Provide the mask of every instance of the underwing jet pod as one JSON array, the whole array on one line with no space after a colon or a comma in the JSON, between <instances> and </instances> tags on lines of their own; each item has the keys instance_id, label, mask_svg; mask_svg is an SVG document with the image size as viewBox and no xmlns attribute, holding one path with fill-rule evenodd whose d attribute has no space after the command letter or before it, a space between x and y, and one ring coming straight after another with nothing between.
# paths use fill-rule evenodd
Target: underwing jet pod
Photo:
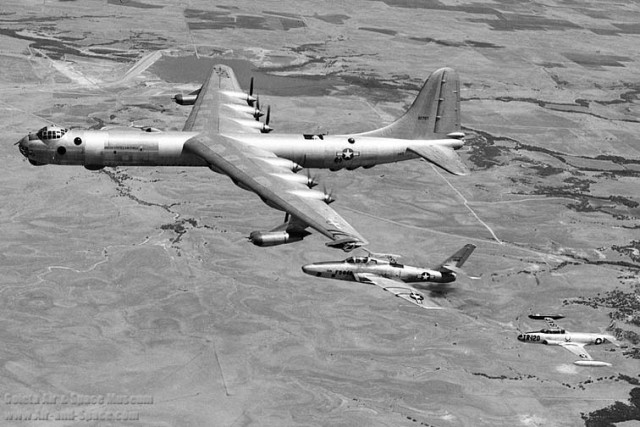
<instances>
[{"instance_id":1,"label":"underwing jet pod","mask_svg":"<svg viewBox=\"0 0 640 427\"><path fill-rule=\"evenodd\" d=\"M468 170L454 151L463 145L459 116L459 79L452 69L444 68L433 73L427 80L412 106L400 119L388 126L366 133L339 135L291 135L271 134L269 107L263 124L258 99L253 93L253 78L248 93L243 92L231 68L223 65L215 65L201 88L187 95L175 95L174 100L181 105L194 105L182 131L144 132L139 129L123 130L106 129L96 130L67 129L59 126L48 126L26 136L17 143L22 154L34 165L81 165L90 170L119 166L184 166L206 167L215 172L227 175L237 186L255 193L270 207L286 212L284 223L269 231L256 231L250 234L250 241L259 246L272 246L302 240L311 227L331 240L326 245L348 251L368 243L353 227L327 204L334 200L331 196L311 188L315 183L296 173L304 168L352 169L422 157L454 174L464 174Z\"/></svg>"},{"instance_id":2,"label":"underwing jet pod","mask_svg":"<svg viewBox=\"0 0 640 427\"><path fill-rule=\"evenodd\" d=\"M425 309L438 309L442 307L427 305L424 295L409 283L423 283L427 282L440 283L449 283L455 281L457 274L461 272L461 268L476 247L475 245L467 244L439 265L430 269L404 265L397 262L397 255L389 255L369 253L369 256L350 257L342 261L314 263L302 266L303 272L312 276L365 283L375 285Z\"/></svg>"},{"instance_id":3,"label":"underwing jet pod","mask_svg":"<svg viewBox=\"0 0 640 427\"><path fill-rule=\"evenodd\" d=\"M573 363L579 366L597 367L612 366L607 362L594 360L587 352L584 347L591 344L598 345L608 342L618 345L616 338L610 335L598 333L592 333L570 332L559 327L555 320L565 317L561 315L550 315L532 314L528 317L535 320L543 319L547 324L547 328L542 330L520 333L517 338L520 342L561 346L581 359Z\"/></svg>"},{"instance_id":4,"label":"underwing jet pod","mask_svg":"<svg viewBox=\"0 0 640 427\"><path fill-rule=\"evenodd\" d=\"M181 94L177 94L172 97L172 98L177 104L182 105L194 105L197 99L197 97L200 91L200 89L198 89L186 95Z\"/></svg>"}]
</instances>

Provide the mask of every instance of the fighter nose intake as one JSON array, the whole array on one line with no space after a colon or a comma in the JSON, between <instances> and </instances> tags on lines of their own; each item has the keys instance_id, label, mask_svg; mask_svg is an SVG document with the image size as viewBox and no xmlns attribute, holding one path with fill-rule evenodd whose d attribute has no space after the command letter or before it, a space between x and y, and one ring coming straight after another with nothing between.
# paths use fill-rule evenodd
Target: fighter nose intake
<instances>
[{"instance_id":1,"label":"fighter nose intake","mask_svg":"<svg viewBox=\"0 0 640 427\"><path fill-rule=\"evenodd\" d=\"M303 272L307 274L314 275L318 275L322 272L319 266L313 264L303 265L302 268Z\"/></svg>"}]
</instances>

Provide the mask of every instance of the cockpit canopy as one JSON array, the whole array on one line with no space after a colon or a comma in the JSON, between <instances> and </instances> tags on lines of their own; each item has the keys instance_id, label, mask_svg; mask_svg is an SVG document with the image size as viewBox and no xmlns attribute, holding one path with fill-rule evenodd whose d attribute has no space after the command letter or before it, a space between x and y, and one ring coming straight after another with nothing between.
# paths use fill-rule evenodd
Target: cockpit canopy
<instances>
[{"instance_id":1,"label":"cockpit canopy","mask_svg":"<svg viewBox=\"0 0 640 427\"><path fill-rule=\"evenodd\" d=\"M549 334L565 334L566 331L563 329L543 329L539 331L540 333Z\"/></svg>"},{"instance_id":2,"label":"cockpit canopy","mask_svg":"<svg viewBox=\"0 0 640 427\"><path fill-rule=\"evenodd\" d=\"M54 140L62 138L68 130L57 126L47 126L40 129L37 133L37 137L42 140Z\"/></svg>"},{"instance_id":3,"label":"cockpit canopy","mask_svg":"<svg viewBox=\"0 0 640 427\"><path fill-rule=\"evenodd\" d=\"M346 263L355 264L366 264L370 262L375 263L377 262L375 260L368 257L350 257L346 259L345 260Z\"/></svg>"}]
</instances>

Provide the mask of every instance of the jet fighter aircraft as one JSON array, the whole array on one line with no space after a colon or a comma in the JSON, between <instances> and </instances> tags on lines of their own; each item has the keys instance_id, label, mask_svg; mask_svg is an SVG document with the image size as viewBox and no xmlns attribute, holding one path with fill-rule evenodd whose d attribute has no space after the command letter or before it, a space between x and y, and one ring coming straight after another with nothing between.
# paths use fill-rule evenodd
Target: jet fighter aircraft
<instances>
[{"instance_id":1,"label":"jet fighter aircraft","mask_svg":"<svg viewBox=\"0 0 640 427\"><path fill-rule=\"evenodd\" d=\"M457 273L476 247L475 245L467 244L441 264L432 269L409 266L398 263L395 255L378 255L371 253L367 256L357 257L350 257L340 262L322 262L306 265L302 267L303 272L310 275L341 280L353 281L375 285L425 309L438 309L442 307L427 305L424 297L420 291L408 283L423 282L448 283L455 281Z\"/></svg>"},{"instance_id":2,"label":"jet fighter aircraft","mask_svg":"<svg viewBox=\"0 0 640 427\"><path fill-rule=\"evenodd\" d=\"M301 240L310 233L305 229L311 227L332 240L326 245L349 251L368 242L328 204L334 199L324 192L311 189L316 185L312 177L296 173L304 167L338 169L364 167L422 157L453 173L462 174L468 170L454 151L463 145L459 116L459 82L456 72L447 68L436 71L427 80L412 106L399 120L386 127L366 133L342 135L270 135L270 110L267 109L265 124L259 121L261 115L257 97L253 95L253 79L248 93L242 92L232 69L223 65L216 65L200 89L187 95L174 96L177 103L194 106L182 131L159 131L153 128L124 130L85 130L48 126L26 136L17 143L21 152L32 165L81 165L90 170L97 170L107 166L190 166L208 167L215 172L225 174L239 187L254 192L270 207L286 212L284 223L267 232L253 231L249 239L258 246L272 246Z\"/></svg>"},{"instance_id":3,"label":"jet fighter aircraft","mask_svg":"<svg viewBox=\"0 0 640 427\"><path fill-rule=\"evenodd\" d=\"M591 344L599 345L608 341L618 346L616 338L610 335L597 333L584 333L570 332L559 327L554 321L565 317L562 315L547 315L533 314L528 317L535 320L544 319L547 324L547 328L542 330L520 333L517 338L521 342L560 346L581 358L573 363L577 365L595 367L611 366L609 362L598 361L594 360L587 352L584 347Z\"/></svg>"}]
</instances>

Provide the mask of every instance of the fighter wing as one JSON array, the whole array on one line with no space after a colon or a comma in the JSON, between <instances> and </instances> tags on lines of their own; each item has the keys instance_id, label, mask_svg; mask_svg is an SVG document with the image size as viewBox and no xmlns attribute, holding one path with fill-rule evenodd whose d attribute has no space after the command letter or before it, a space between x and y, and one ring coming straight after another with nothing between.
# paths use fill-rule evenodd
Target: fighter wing
<instances>
[{"instance_id":1,"label":"fighter wing","mask_svg":"<svg viewBox=\"0 0 640 427\"><path fill-rule=\"evenodd\" d=\"M558 344L583 360L589 360L589 361L593 360L591 356L587 353L584 347L585 344L569 342L564 343Z\"/></svg>"},{"instance_id":2,"label":"fighter wing","mask_svg":"<svg viewBox=\"0 0 640 427\"><path fill-rule=\"evenodd\" d=\"M292 171L293 162L277 157L273 153L241 143L228 137L208 133L196 136L185 142L184 149L204 159L212 170L226 174L237 186L255 192L267 205L289 213L292 217L289 224L298 230L311 227L332 240L327 246L340 248L347 251L368 243L347 221L325 203L323 193L308 188Z\"/></svg>"},{"instance_id":3,"label":"fighter wing","mask_svg":"<svg viewBox=\"0 0 640 427\"><path fill-rule=\"evenodd\" d=\"M353 276L360 282L372 284L392 293L396 296L404 299L424 309L442 309L442 307L426 305L426 299L420 292L402 282L390 279L371 273L357 273Z\"/></svg>"},{"instance_id":4,"label":"fighter wing","mask_svg":"<svg viewBox=\"0 0 640 427\"><path fill-rule=\"evenodd\" d=\"M215 134L222 133L259 133L264 126L254 118L257 105L251 93L244 93L240 87L233 71L230 67L222 65L215 65L199 91L195 104L184 126L183 131L197 131Z\"/></svg>"},{"instance_id":5,"label":"fighter wing","mask_svg":"<svg viewBox=\"0 0 640 427\"><path fill-rule=\"evenodd\" d=\"M450 147L438 145L414 147L409 146L407 150L414 153L428 161L440 167L453 174L460 175L465 175L469 173L469 169L467 167L462 161L459 155Z\"/></svg>"}]
</instances>

